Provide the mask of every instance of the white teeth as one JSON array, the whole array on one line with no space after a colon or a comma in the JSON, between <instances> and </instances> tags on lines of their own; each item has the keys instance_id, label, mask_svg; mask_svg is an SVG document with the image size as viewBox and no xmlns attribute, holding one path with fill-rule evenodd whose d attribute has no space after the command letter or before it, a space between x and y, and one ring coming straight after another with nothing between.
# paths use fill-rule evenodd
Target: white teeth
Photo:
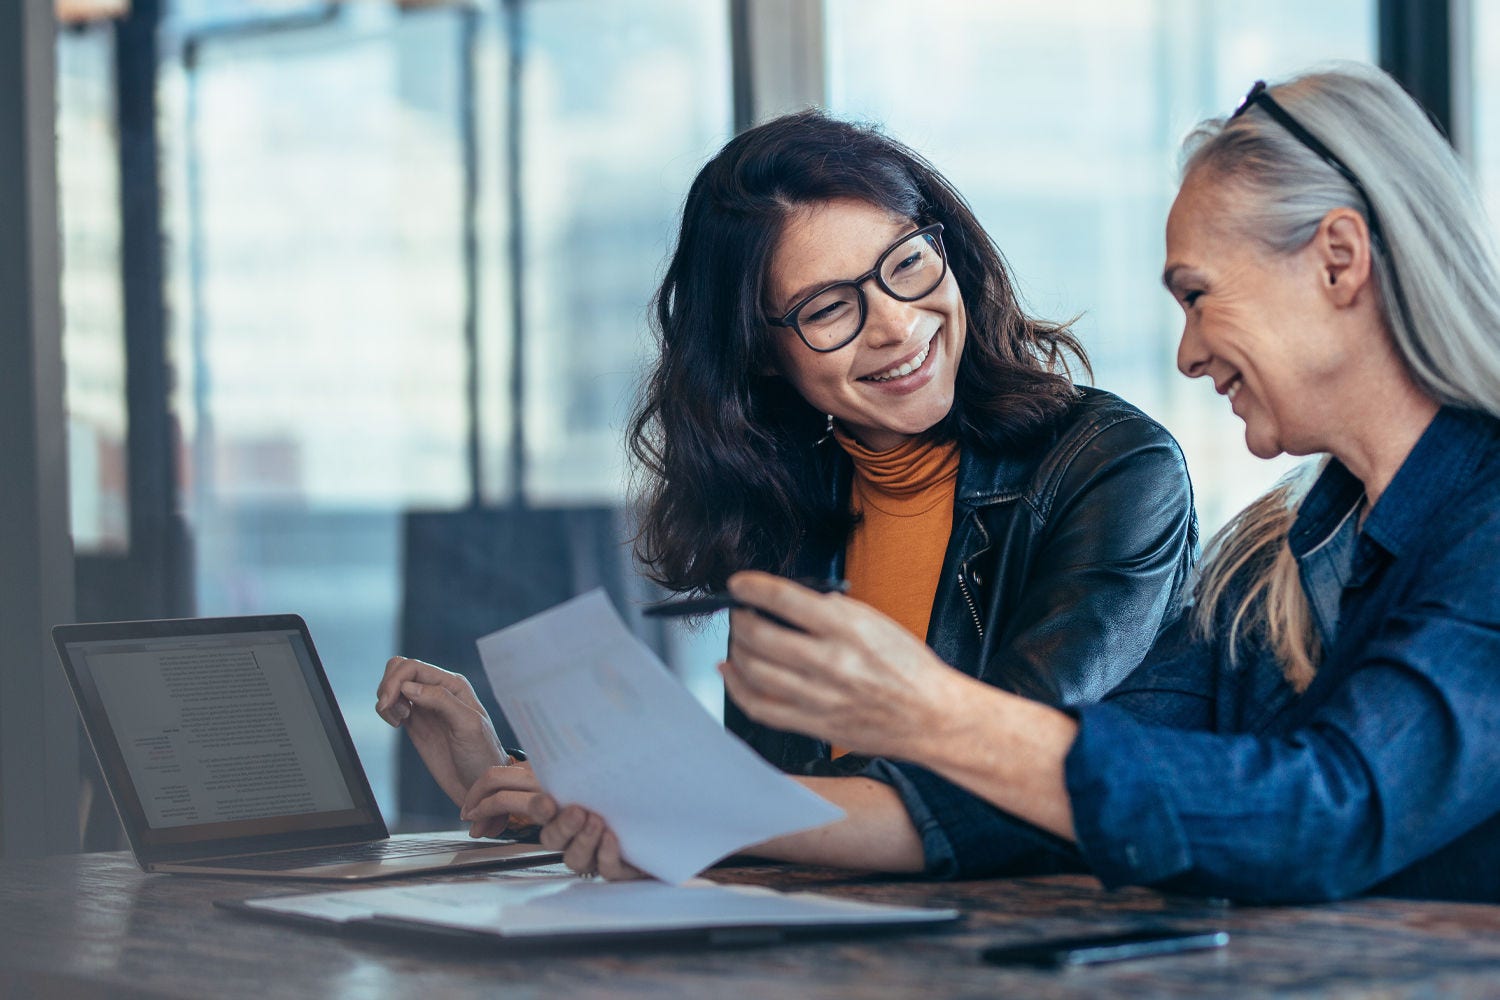
<instances>
[{"instance_id":1,"label":"white teeth","mask_svg":"<svg viewBox=\"0 0 1500 1000\"><path fill-rule=\"evenodd\" d=\"M1226 388L1226 396L1231 402L1239 392L1242 385L1242 380L1238 377Z\"/></svg>"},{"instance_id":2,"label":"white teeth","mask_svg":"<svg viewBox=\"0 0 1500 1000\"><path fill-rule=\"evenodd\" d=\"M909 374L921 366L925 361L931 348L930 342L919 355L902 365L892 369L867 377L871 381L883 382Z\"/></svg>"}]
</instances>

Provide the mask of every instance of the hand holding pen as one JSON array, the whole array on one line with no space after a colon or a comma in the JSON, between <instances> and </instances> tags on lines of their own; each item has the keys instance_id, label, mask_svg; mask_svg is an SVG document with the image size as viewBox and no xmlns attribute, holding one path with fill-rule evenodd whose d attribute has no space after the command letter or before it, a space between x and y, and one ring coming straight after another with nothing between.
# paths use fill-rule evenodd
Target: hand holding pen
<instances>
[{"instance_id":1,"label":"hand holding pen","mask_svg":"<svg viewBox=\"0 0 1500 1000\"><path fill-rule=\"evenodd\" d=\"M684 598L673 598L644 606L641 611L645 616L658 617L677 617L707 614L722 610L749 606L737 601L730 593L717 591ZM842 579L822 578L796 578L794 582L820 593L847 593L848 582Z\"/></svg>"}]
</instances>

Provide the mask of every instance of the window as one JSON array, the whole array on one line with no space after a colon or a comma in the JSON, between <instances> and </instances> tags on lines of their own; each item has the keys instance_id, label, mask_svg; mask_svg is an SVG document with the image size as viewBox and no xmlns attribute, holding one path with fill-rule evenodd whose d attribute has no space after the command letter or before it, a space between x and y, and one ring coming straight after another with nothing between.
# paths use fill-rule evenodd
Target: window
<instances>
[{"instance_id":1,"label":"window","mask_svg":"<svg viewBox=\"0 0 1500 1000\"><path fill-rule=\"evenodd\" d=\"M1473 68L1468 109L1471 113L1467 133L1471 140L1466 152L1472 166L1492 224L1500 218L1500 129L1496 129L1500 122L1500 77L1500 11L1495 4L1475 0L1470 4L1468 41L1471 47L1467 54L1467 63ZM1463 86L1455 86L1456 92L1464 92Z\"/></svg>"},{"instance_id":2,"label":"window","mask_svg":"<svg viewBox=\"0 0 1500 1000\"><path fill-rule=\"evenodd\" d=\"M121 552L129 543L126 449L125 365L120 250L121 237L118 139L115 124L113 35L109 22L83 22L59 32L57 48L58 164L62 259L72 532L76 549L82 553Z\"/></svg>"},{"instance_id":3,"label":"window","mask_svg":"<svg viewBox=\"0 0 1500 1000\"><path fill-rule=\"evenodd\" d=\"M526 494L535 503L619 502L623 496L625 461L622 432L649 348L645 328L650 297L660 277L677 228L678 210L695 173L730 135L728 15L723 4L678 0L644 4L573 0L545 0L524 7L526 73L520 136L524 192L522 236L525 256Z\"/></svg>"},{"instance_id":4,"label":"window","mask_svg":"<svg viewBox=\"0 0 1500 1000\"><path fill-rule=\"evenodd\" d=\"M1165 217L1175 191L1180 137L1201 118L1230 113L1256 78L1274 79L1332 58L1373 59L1375 42L1374 5L1368 0L1346 0L1314 5L1282 1L1240 7L1203 0L1171 5L1094 0L1061 5L1034 0L1001 4L934 2L919 6L885 0L828 0L829 95L834 110L873 119L929 157L967 197L1011 264L1029 310L1050 319L1073 318L1094 364L1096 383L1125 397L1163 422L1182 443L1192 473L1203 530L1211 532L1289 469L1292 459L1260 462L1242 447L1243 428L1205 379L1189 382L1174 371L1181 312L1160 287Z\"/></svg>"},{"instance_id":5,"label":"window","mask_svg":"<svg viewBox=\"0 0 1500 1000\"><path fill-rule=\"evenodd\" d=\"M646 310L690 175L729 132L728 16L722 4L667 0L621 5L603 0L532 0L501 4L190 4L175 9L177 49L163 54L161 89L176 409L187 441L187 509L193 525L199 615L295 611L307 619L382 808L395 816L394 734L369 708L384 659L395 651L403 590L402 523L407 511L459 511L472 506L618 506L623 500L622 428L646 345Z\"/></svg>"}]
</instances>

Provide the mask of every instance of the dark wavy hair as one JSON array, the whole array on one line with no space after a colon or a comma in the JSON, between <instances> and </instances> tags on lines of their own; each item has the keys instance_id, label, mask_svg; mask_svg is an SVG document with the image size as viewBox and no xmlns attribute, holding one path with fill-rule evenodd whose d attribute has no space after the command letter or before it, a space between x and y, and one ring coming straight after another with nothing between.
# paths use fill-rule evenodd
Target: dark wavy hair
<instances>
[{"instance_id":1,"label":"dark wavy hair","mask_svg":"<svg viewBox=\"0 0 1500 1000\"><path fill-rule=\"evenodd\" d=\"M687 194L676 248L652 305L659 352L628 431L641 521L635 552L650 577L671 590L718 588L740 568L789 572L802 545L814 536L842 543L854 522L827 485L830 446L816 447L826 421L776 372L777 364L762 306L769 260L786 220L797 211L838 198L859 200L922 224L941 222L948 261L966 308L969 330L958 367L954 407L931 434L999 450L1017 444L1049 428L1077 396L1065 366L1070 354L1088 371L1087 357L1068 327L1026 317L1017 303L1003 258L962 197L924 158L876 129L810 110L774 119L737 135L701 170Z\"/></svg>"}]
</instances>

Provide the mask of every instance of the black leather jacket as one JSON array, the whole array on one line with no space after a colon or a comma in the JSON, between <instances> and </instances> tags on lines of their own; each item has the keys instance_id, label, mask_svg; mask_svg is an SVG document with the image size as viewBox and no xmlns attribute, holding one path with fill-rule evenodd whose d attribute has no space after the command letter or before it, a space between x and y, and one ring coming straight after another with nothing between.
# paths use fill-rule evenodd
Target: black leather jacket
<instances>
[{"instance_id":1,"label":"black leather jacket","mask_svg":"<svg viewBox=\"0 0 1500 1000\"><path fill-rule=\"evenodd\" d=\"M1139 410L1106 391L1082 387L1080 397L1049 434L1020 454L999 454L967 446L961 450L952 529L930 619L927 642L945 662L998 687L1056 706L1095 702L1141 662L1169 611L1176 611L1197 550L1197 524L1185 462L1173 436ZM792 773L857 773L867 760L854 754L829 763L827 743L753 723L726 695L725 725L770 762ZM799 555L798 575L839 574L844 552L809 548ZM853 465L841 451L836 450L830 486L846 504Z\"/></svg>"}]
</instances>

